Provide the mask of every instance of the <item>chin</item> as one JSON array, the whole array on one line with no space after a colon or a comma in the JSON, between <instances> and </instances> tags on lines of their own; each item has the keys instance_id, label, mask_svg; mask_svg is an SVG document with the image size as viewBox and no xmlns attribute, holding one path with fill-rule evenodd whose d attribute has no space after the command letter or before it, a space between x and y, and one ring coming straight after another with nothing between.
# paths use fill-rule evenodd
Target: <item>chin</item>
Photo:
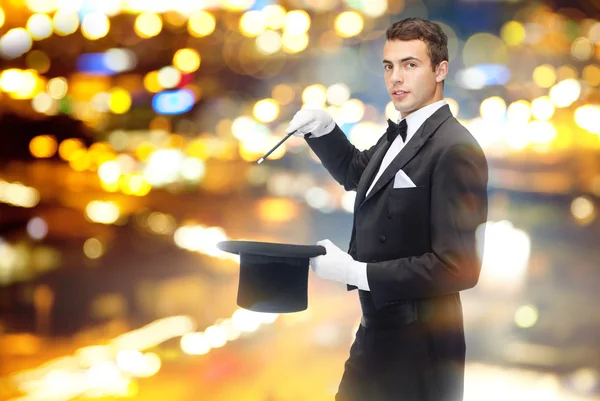
<instances>
[{"instance_id":1,"label":"chin","mask_svg":"<svg viewBox=\"0 0 600 401\"><path fill-rule=\"evenodd\" d=\"M401 113L405 114L409 112L413 111L414 107L411 106L413 105L402 104L394 103L394 106L397 111Z\"/></svg>"}]
</instances>

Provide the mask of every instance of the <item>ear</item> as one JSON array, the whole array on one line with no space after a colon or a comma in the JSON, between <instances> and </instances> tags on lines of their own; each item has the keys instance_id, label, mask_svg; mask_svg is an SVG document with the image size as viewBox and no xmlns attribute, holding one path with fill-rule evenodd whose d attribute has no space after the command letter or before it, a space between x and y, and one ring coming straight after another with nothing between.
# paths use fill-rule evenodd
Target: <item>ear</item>
<instances>
[{"instance_id":1,"label":"ear","mask_svg":"<svg viewBox=\"0 0 600 401\"><path fill-rule=\"evenodd\" d=\"M441 61L436 68L436 82L440 83L440 82L444 81L448 74L448 61Z\"/></svg>"}]
</instances>

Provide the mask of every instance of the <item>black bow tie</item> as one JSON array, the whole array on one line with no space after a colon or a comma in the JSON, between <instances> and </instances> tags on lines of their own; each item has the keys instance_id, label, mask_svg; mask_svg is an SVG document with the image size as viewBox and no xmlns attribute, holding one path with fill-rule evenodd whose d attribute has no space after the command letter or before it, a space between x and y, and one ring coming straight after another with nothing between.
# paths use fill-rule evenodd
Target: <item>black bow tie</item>
<instances>
[{"instance_id":1,"label":"black bow tie","mask_svg":"<svg viewBox=\"0 0 600 401\"><path fill-rule=\"evenodd\" d=\"M407 130L407 126L406 119L403 119L398 125L392 121L388 119L388 128L386 132L387 140L391 143L399 134L402 138L403 142L406 142Z\"/></svg>"}]
</instances>

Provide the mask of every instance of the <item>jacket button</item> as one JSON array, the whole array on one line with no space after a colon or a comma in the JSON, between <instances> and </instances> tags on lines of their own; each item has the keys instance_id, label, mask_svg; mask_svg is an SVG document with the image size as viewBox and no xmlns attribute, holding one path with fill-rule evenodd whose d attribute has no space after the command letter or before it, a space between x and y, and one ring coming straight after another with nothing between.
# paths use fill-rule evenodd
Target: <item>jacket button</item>
<instances>
[{"instance_id":1,"label":"jacket button","mask_svg":"<svg viewBox=\"0 0 600 401\"><path fill-rule=\"evenodd\" d=\"M390 211L387 212L387 216L390 220L392 217L392 212Z\"/></svg>"},{"instance_id":2,"label":"jacket button","mask_svg":"<svg viewBox=\"0 0 600 401\"><path fill-rule=\"evenodd\" d=\"M382 234L379 238L382 243L386 241L386 237L383 235Z\"/></svg>"}]
</instances>

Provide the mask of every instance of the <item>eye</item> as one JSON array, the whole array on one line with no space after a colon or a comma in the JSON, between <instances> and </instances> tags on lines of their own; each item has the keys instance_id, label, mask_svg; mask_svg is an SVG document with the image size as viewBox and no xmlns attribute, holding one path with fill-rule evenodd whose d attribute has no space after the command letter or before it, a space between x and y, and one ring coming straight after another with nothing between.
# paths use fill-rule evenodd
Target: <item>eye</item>
<instances>
[{"instance_id":1,"label":"eye","mask_svg":"<svg viewBox=\"0 0 600 401\"><path fill-rule=\"evenodd\" d=\"M384 66L384 70L391 70L392 66L389 64L385 64Z\"/></svg>"},{"instance_id":2,"label":"eye","mask_svg":"<svg viewBox=\"0 0 600 401\"><path fill-rule=\"evenodd\" d=\"M411 68L411 69L416 67L417 65L413 62L411 62L407 64L407 67Z\"/></svg>"}]
</instances>

